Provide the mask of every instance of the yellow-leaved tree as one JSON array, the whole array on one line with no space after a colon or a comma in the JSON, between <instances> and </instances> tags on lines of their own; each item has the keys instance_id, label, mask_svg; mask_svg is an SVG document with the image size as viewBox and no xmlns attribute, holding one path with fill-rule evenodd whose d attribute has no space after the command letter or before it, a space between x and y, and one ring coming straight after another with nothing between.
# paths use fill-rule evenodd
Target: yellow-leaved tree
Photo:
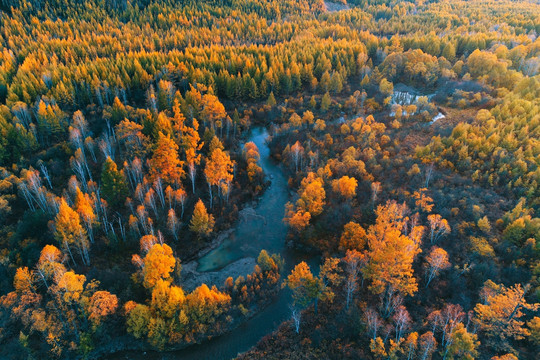
<instances>
[{"instance_id":1,"label":"yellow-leaved tree","mask_svg":"<svg viewBox=\"0 0 540 360\"><path fill-rule=\"evenodd\" d=\"M199 199L195 206L193 214L190 223L190 230L198 234L199 237L208 236L213 230L214 225L215 221L213 216L207 212L207 210L203 202Z\"/></svg>"},{"instance_id":2,"label":"yellow-leaved tree","mask_svg":"<svg viewBox=\"0 0 540 360\"><path fill-rule=\"evenodd\" d=\"M417 254L421 252L420 244L424 229L422 226L416 226L404 234L406 205L402 205L395 202L389 202L385 205L378 206L375 212L377 217L375 224L369 227L367 234L368 251L367 249L368 265L363 269L365 278L371 280L370 289L373 293L380 295L383 301L383 314L386 318L393 312L396 302L392 300L397 296L413 295L418 288L412 265Z\"/></svg>"},{"instance_id":3,"label":"yellow-leaved tree","mask_svg":"<svg viewBox=\"0 0 540 360\"><path fill-rule=\"evenodd\" d=\"M171 281L170 274L174 269L176 262L176 260L173 255L172 249L166 244L161 244L157 243L152 246L143 260L144 265L142 270L143 278L143 283L145 287L150 289L154 287L159 280Z\"/></svg>"},{"instance_id":4,"label":"yellow-leaved tree","mask_svg":"<svg viewBox=\"0 0 540 360\"><path fill-rule=\"evenodd\" d=\"M74 246L79 253L84 265L90 265L89 250L89 243L86 231L81 224L81 220L79 214L70 207L63 197L60 201L59 210L55 220L55 238L63 247L66 252L68 252L73 262L76 263L71 250Z\"/></svg>"}]
</instances>

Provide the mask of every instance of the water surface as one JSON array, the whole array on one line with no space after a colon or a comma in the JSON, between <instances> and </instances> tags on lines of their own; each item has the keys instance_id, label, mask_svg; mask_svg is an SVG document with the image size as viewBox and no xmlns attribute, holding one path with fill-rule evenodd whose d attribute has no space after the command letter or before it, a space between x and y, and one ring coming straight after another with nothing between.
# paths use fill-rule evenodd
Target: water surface
<instances>
[{"instance_id":1,"label":"water surface","mask_svg":"<svg viewBox=\"0 0 540 360\"><path fill-rule=\"evenodd\" d=\"M288 191L287 180L281 168L273 160L270 156L270 150L266 143L269 134L265 128L254 128L251 132L248 141L253 141L259 149L260 155L259 164L262 168L266 176L271 182L255 208L256 216L251 216L244 220L240 219L235 232L218 247L203 257L199 261L198 271L216 271L237 260L246 257L256 257L263 248L270 253L279 253L285 260L284 274L288 273L300 261L308 261L315 273L318 259L308 255L298 253L285 247L287 228L283 222L283 218L285 205L288 200ZM284 321L290 318L289 304L291 303L290 292L282 289L270 305L232 331L199 344L193 345L183 350L162 353L154 352L127 351L116 355L114 359L161 359L200 360L204 359L219 360L229 360L250 349L264 336L274 331Z\"/></svg>"},{"instance_id":2,"label":"water surface","mask_svg":"<svg viewBox=\"0 0 540 360\"><path fill-rule=\"evenodd\" d=\"M248 140L255 143L259 149L260 155L259 164L267 177L271 182L270 186L266 189L255 210L256 215L240 220L235 232L218 247L203 257L199 261L198 271L216 271L241 258L248 257L257 257L261 250L265 249L270 253L281 253L284 246L284 240L287 233L287 228L283 222L284 206L288 200L287 178L270 156L270 151L266 143L268 133L265 128L254 128Z\"/></svg>"}]
</instances>

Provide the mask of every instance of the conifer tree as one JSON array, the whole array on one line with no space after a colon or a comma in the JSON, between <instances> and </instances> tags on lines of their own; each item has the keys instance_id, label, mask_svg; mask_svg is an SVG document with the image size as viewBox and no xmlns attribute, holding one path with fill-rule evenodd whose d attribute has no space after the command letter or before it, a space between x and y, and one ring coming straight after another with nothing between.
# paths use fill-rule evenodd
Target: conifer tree
<instances>
[{"instance_id":1,"label":"conifer tree","mask_svg":"<svg viewBox=\"0 0 540 360\"><path fill-rule=\"evenodd\" d=\"M115 162L109 157L106 160L101 174L102 190L103 197L107 200L108 204L113 208L117 208L123 205L128 194L128 188L124 174L122 170L119 171Z\"/></svg>"},{"instance_id":2,"label":"conifer tree","mask_svg":"<svg viewBox=\"0 0 540 360\"><path fill-rule=\"evenodd\" d=\"M320 107L321 111L325 112L328 111L331 103L331 98L328 92L326 92L323 97L321 101Z\"/></svg>"},{"instance_id":3,"label":"conifer tree","mask_svg":"<svg viewBox=\"0 0 540 360\"><path fill-rule=\"evenodd\" d=\"M200 237L208 236L213 230L214 224L215 223L214 218L211 214L208 214L207 210L203 202L199 199L195 206L193 214L190 223L190 230L198 234L199 238Z\"/></svg>"}]
</instances>

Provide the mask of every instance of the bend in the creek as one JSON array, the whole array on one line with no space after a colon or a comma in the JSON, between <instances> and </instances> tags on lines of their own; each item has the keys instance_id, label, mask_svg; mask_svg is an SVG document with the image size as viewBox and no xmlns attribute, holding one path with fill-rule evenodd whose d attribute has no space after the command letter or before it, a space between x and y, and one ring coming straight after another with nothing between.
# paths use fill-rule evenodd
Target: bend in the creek
<instances>
[{"instance_id":1,"label":"bend in the creek","mask_svg":"<svg viewBox=\"0 0 540 360\"><path fill-rule=\"evenodd\" d=\"M270 156L270 150L266 142L269 135L267 129L262 127L258 127L253 129L248 140L254 142L259 149L260 155L259 163L267 178L271 182L254 209L250 208L243 209L239 222L234 232L216 248L198 260L197 272L217 271L242 258L249 257L257 257L260 251L264 249L271 253L281 253L284 247L284 242L287 232L287 228L282 222L284 206L288 199L287 182L283 172Z\"/></svg>"}]
</instances>

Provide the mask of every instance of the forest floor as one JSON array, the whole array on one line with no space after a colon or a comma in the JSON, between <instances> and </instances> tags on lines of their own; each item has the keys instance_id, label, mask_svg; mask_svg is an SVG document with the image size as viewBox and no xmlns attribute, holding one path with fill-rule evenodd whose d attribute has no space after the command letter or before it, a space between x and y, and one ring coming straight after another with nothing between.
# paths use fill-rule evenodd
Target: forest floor
<instances>
[{"instance_id":1,"label":"forest floor","mask_svg":"<svg viewBox=\"0 0 540 360\"><path fill-rule=\"evenodd\" d=\"M397 130L403 137L400 141L400 150L414 157L414 153L417 146L425 146L429 144L433 136L450 136L455 126L460 122L469 123L471 124L478 109L475 108L463 110L454 108L439 106L440 111L444 114L444 117L432 123L420 123L416 122L411 125L404 124L403 127L410 126L410 131L403 129Z\"/></svg>"},{"instance_id":2,"label":"forest floor","mask_svg":"<svg viewBox=\"0 0 540 360\"><path fill-rule=\"evenodd\" d=\"M248 257L237 260L217 271L199 272L197 271L198 261L195 260L182 265L181 285L184 291L190 292L192 291L203 283L211 287L214 285L219 288L222 287L228 277L231 277L235 279L241 276L245 277L253 272L256 264L256 259L252 257Z\"/></svg>"},{"instance_id":3,"label":"forest floor","mask_svg":"<svg viewBox=\"0 0 540 360\"><path fill-rule=\"evenodd\" d=\"M324 5L326 9L326 11L331 12L335 12L343 10L347 10L350 9L349 5L347 4L337 3L328 1L324 1Z\"/></svg>"}]
</instances>

